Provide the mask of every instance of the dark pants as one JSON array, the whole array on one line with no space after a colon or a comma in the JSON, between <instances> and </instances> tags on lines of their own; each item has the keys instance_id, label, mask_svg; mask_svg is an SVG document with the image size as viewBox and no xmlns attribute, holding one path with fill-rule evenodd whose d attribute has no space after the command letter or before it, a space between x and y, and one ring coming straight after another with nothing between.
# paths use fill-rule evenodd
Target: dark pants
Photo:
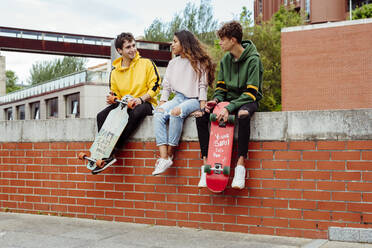
<instances>
[{"instance_id":1,"label":"dark pants","mask_svg":"<svg viewBox=\"0 0 372 248\"><path fill-rule=\"evenodd\" d=\"M145 102L145 103L138 105L133 109L128 109L128 116L129 114L128 122L123 131L115 147L116 148L123 145L124 143L129 137L136 129L141 123L147 115L151 115L153 110L152 106L149 102ZM112 104L97 114L97 121L98 131L100 130L104 123L107 117L111 110L115 109L118 105L119 104Z\"/></svg>"},{"instance_id":2,"label":"dark pants","mask_svg":"<svg viewBox=\"0 0 372 248\"><path fill-rule=\"evenodd\" d=\"M251 118L258 108L258 102L253 102L241 106L236 114L241 110L247 110L249 114L237 118L238 120L238 157L242 156L245 158L247 157L249 138L250 140L250 124ZM203 116L196 118L197 129L199 141L202 157L207 157L208 153L209 137L209 114L205 113Z\"/></svg>"}]
</instances>

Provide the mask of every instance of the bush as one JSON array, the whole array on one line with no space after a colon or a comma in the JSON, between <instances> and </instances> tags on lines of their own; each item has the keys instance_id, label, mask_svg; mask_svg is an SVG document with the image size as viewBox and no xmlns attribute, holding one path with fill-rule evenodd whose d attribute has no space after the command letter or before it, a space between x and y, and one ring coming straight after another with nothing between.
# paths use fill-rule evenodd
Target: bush
<instances>
[{"instance_id":1,"label":"bush","mask_svg":"<svg viewBox=\"0 0 372 248\"><path fill-rule=\"evenodd\" d=\"M367 4L355 9L352 13L352 19L354 20L359 19L372 18L372 4Z\"/></svg>"}]
</instances>

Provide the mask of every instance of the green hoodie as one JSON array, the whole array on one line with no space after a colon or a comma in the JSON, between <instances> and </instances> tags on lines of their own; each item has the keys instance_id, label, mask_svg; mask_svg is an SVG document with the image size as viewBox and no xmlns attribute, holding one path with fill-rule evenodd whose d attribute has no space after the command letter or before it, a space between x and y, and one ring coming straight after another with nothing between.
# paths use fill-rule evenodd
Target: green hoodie
<instances>
[{"instance_id":1,"label":"green hoodie","mask_svg":"<svg viewBox=\"0 0 372 248\"><path fill-rule=\"evenodd\" d=\"M238 109L243 105L250 102L259 101L262 97L262 84L263 66L258 52L254 44L250 40L241 42L244 49L244 51L238 60L236 60L231 53L226 53L220 63L220 69L217 80L217 83L214 95L214 99L217 98L219 102L224 101L228 101L231 103L225 107L230 113Z\"/></svg>"}]
</instances>

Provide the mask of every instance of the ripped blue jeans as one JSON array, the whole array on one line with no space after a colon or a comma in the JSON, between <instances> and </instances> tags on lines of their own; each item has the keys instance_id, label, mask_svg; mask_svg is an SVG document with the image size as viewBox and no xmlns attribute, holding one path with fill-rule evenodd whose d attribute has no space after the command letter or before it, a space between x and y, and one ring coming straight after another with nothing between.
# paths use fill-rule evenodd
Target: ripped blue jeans
<instances>
[{"instance_id":1,"label":"ripped blue jeans","mask_svg":"<svg viewBox=\"0 0 372 248\"><path fill-rule=\"evenodd\" d=\"M163 145L178 146L179 140L182 132L184 119L191 113L195 111L200 109L200 105L198 99L194 98L189 98L185 96L181 93L177 92L175 96L172 100L166 102L162 105L157 107L155 110L153 120L155 137L157 146ZM170 114L172 110L178 107L181 111L180 115L175 116ZM169 124L168 131L166 124L169 119Z\"/></svg>"}]
</instances>

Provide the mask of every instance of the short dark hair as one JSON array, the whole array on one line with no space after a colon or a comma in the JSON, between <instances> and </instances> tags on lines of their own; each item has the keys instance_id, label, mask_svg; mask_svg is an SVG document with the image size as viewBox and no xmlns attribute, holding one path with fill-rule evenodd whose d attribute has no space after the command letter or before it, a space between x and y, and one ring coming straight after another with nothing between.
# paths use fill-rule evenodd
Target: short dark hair
<instances>
[{"instance_id":1,"label":"short dark hair","mask_svg":"<svg viewBox=\"0 0 372 248\"><path fill-rule=\"evenodd\" d=\"M115 48L118 49L122 49L123 43L126 41L130 42L134 40L134 36L130 33L126 33L124 32L120 34L116 37L115 42Z\"/></svg>"},{"instance_id":2,"label":"short dark hair","mask_svg":"<svg viewBox=\"0 0 372 248\"><path fill-rule=\"evenodd\" d=\"M243 32L242 31L242 27L240 23L236 21L230 21L232 22L225 23L217 32L218 37L221 38L226 37L231 39L232 37L236 38L237 42L240 44L242 41Z\"/></svg>"}]
</instances>

